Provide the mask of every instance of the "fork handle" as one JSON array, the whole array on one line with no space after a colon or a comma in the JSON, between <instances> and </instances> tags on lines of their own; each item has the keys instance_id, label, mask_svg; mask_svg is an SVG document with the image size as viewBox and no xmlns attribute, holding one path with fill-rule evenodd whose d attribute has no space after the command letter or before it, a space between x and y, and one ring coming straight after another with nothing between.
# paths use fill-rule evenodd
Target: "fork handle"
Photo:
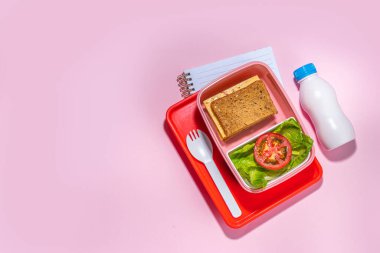
<instances>
[{"instance_id":1,"label":"fork handle","mask_svg":"<svg viewBox=\"0 0 380 253\"><path fill-rule=\"evenodd\" d=\"M242 212L227 185L215 163L213 160L211 160L207 162L206 161L205 165L207 169L224 200L233 217L237 218L238 217L242 214Z\"/></svg>"}]
</instances>

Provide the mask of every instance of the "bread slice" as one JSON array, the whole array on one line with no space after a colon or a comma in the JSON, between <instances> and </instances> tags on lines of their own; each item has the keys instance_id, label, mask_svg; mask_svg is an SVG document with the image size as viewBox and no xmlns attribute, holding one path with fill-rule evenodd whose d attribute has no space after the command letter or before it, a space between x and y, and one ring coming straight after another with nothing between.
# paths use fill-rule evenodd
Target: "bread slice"
<instances>
[{"instance_id":1,"label":"bread slice","mask_svg":"<svg viewBox=\"0 0 380 253\"><path fill-rule=\"evenodd\" d=\"M257 80L247 86L237 90L225 96L219 98L211 102L211 109L222 127L225 137L221 136L224 140L251 126L277 113L277 111L264 84L261 80Z\"/></svg>"},{"instance_id":2,"label":"bread slice","mask_svg":"<svg viewBox=\"0 0 380 253\"><path fill-rule=\"evenodd\" d=\"M231 94L236 91L246 87L256 81L260 80L258 76L256 75L227 89L222 92L215 95L203 101L203 105L204 104L209 115L213 121L218 131L220 136L222 139L226 139L227 137L224 131L222 126L211 108L211 103L217 99L227 96L229 94Z\"/></svg>"}]
</instances>

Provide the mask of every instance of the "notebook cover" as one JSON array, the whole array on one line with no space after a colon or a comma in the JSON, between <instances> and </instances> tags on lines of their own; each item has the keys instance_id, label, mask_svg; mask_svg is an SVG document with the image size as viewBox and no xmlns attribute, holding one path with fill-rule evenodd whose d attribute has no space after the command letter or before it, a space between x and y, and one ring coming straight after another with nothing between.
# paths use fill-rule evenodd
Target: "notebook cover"
<instances>
[{"instance_id":1,"label":"notebook cover","mask_svg":"<svg viewBox=\"0 0 380 253\"><path fill-rule=\"evenodd\" d=\"M213 158L223 177L242 211L242 215L236 219L232 216L220 194L203 164L192 157L186 146L186 135L193 129L200 129L210 136L196 105L196 100L197 92L189 97L173 105L167 110L166 119L167 126L169 130L169 136L181 156L185 161L195 172L226 224L233 228L239 228L249 223L294 196L300 193L320 180L322 176L322 169L316 157L311 165L302 171L286 181L268 190L261 193L250 193L243 189L234 177L214 143L213 144Z\"/></svg>"}]
</instances>

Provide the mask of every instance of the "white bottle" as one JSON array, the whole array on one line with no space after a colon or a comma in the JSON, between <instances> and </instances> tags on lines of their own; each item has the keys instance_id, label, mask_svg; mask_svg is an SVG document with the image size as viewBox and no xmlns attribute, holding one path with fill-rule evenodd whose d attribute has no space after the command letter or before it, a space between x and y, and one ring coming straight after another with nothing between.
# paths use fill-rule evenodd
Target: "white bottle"
<instances>
[{"instance_id":1,"label":"white bottle","mask_svg":"<svg viewBox=\"0 0 380 253\"><path fill-rule=\"evenodd\" d=\"M355 134L354 129L350 121L344 114L337 100L335 91L331 85L323 79L318 76L315 66L311 62L297 69L293 72L295 79L300 84L300 103L304 111L306 111L310 117L315 127L318 139L326 149L330 150L338 147L355 139Z\"/></svg>"}]
</instances>

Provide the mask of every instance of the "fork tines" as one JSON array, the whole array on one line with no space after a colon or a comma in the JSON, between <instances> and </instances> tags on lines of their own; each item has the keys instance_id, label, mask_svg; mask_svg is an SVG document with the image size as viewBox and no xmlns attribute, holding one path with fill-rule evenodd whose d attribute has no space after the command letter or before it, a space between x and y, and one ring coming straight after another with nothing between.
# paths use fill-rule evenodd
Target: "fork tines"
<instances>
[{"instance_id":1,"label":"fork tines","mask_svg":"<svg viewBox=\"0 0 380 253\"><path fill-rule=\"evenodd\" d=\"M189 133L190 138L192 141L200 137L199 132L196 130L191 130Z\"/></svg>"}]
</instances>

